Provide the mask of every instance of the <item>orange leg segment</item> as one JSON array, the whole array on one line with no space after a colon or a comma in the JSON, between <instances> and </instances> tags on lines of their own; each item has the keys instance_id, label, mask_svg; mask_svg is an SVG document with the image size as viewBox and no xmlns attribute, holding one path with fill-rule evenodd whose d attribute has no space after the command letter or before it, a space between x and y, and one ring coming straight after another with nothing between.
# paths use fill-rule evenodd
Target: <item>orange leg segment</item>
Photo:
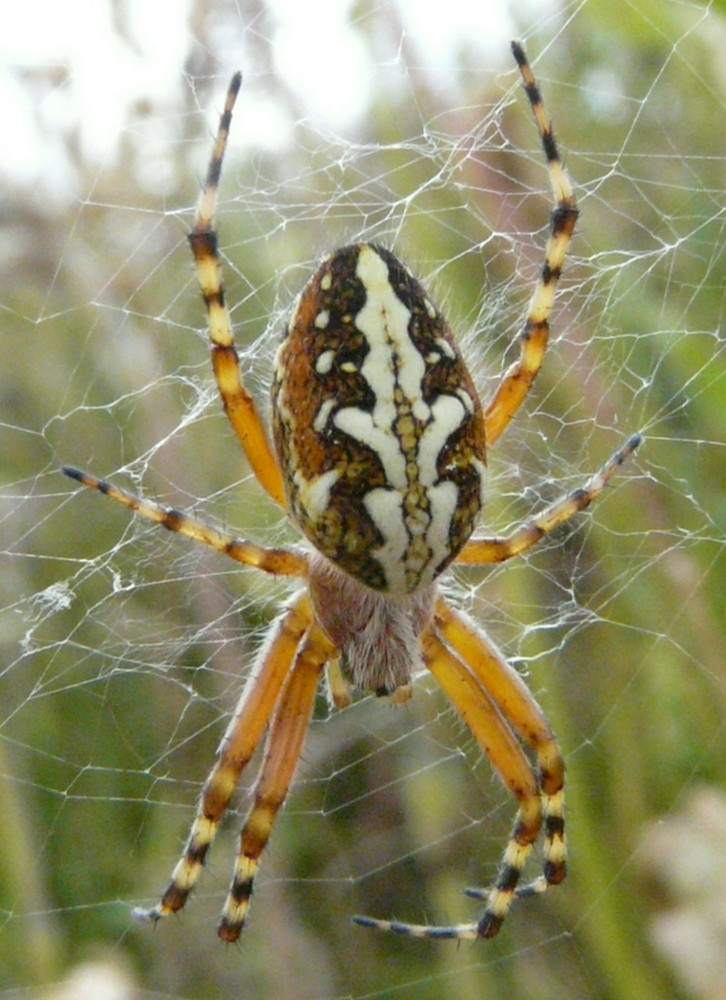
<instances>
[{"instance_id":1,"label":"orange leg segment","mask_svg":"<svg viewBox=\"0 0 726 1000\"><path fill-rule=\"evenodd\" d=\"M256 788L254 802L241 833L240 852L218 930L219 937L228 942L236 942L242 931L250 903L260 858L267 844L275 818L285 800L299 760L305 736L312 716L317 688L323 668L336 650L319 628L314 626L301 646L277 707L268 743L265 760Z\"/></svg>"},{"instance_id":2,"label":"orange leg segment","mask_svg":"<svg viewBox=\"0 0 726 1000\"><path fill-rule=\"evenodd\" d=\"M150 909L138 908L132 912L135 918L154 922L182 908L198 881L205 860L241 775L263 737L299 646L312 621L312 612L308 598L301 595L277 622L269 643L262 653L259 665L251 674L219 750L219 758L204 786L197 813L183 854L172 874L170 882L158 903Z\"/></svg>"}]
</instances>

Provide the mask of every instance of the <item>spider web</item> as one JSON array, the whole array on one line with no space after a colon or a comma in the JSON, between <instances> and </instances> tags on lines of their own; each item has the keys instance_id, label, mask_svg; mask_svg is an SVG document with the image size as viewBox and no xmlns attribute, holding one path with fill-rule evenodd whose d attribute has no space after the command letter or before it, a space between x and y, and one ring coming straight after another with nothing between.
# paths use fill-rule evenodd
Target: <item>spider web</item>
<instances>
[{"instance_id":1,"label":"spider web","mask_svg":"<svg viewBox=\"0 0 726 1000\"><path fill-rule=\"evenodd\" d=\"M616 1L506 6L474 29L451 3L429 20L404 4L309 5L309 32L283 4L196 2L166 10L164 56L146 4L97 5L94 56L64 48L62 31L43 52L7 47L1 81L17 119L4 157L1 396L2 515L0 757L4 832L0 842L0 996L35 995L62 980L68 995L313 997L722 997L724 946L724 628L724 254L723 4ZM421 677L411 704L395 709L371 697L332 714L321 697L294 789L264 858L250 921L239 950L221 949L214 935L253 769L217 842L200 888L182 917L150 931L129 923L129 907L155 899L178 855L203 781L255 650L288 590L72 488L57 471L70 462L264 543L295 539L251 477L222 414L210 371L203 314L185 240L227 77L240 64L246 72L222 184L219 218L228 296L251 389L263 400L283 316L322 252L353 238L393 245L446 308L486 398L507 362L541 261L550 197L532 118L509 59L507 39L516 34L526 42L576 188L583 216L556 302L551 347L534 392L491 456L486 531L502 532L597 469L630 432L643 431L644 446L593 509L524 558L486 574L460 571L445 585L517 663L554 725L567 759L571 874L562 890L517 904L498 940L463 947L367 934L349 923L352 912L440 922L471 920L477 908L460 890L492 881L515 809L466 729L430 681Z\"/></svg>"}]
</instances>

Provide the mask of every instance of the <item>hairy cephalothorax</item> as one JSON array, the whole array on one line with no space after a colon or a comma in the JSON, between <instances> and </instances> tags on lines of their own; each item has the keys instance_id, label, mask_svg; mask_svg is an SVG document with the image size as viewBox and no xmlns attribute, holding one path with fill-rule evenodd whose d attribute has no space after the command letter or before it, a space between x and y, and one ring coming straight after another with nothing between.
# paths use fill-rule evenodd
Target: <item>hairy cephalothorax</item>
<instances>
[{"instance_id":1,"label":"hairy cephalothorax","mask_svg":"<svg viewBox=\"0 0 726 1000\"><path fill-rule=\"evenodd\" d=\"M313 610L317 620L340 653L341 670L351 685L358 690L373 692L380 696L391 696L399 702L411 696L411 680L424 666L420 637L431 622L436 596L436 583L415 592L394 595L369 588L354 579L323 557L313 553L310 558L308 584Z\"/></svg>"}]
</instances>

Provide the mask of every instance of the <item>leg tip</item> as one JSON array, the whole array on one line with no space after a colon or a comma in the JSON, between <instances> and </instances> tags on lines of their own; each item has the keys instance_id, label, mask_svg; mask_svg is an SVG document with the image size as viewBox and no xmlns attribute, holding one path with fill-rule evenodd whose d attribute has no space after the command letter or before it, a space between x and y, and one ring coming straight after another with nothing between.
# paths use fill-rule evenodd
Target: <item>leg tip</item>
<instances>
[{"instance_id":1,"label":"leg tip","mask_svg":"<svg viewBox=\"0 0 726 1000\"><path fill-rule=\"evenodd\" d=\"M134 921L141 923L148 923L157 924L164 914L160 912L158 907L147 908L139 907L134 907L131 912L131 916Z\"/></svg>"}]
</instances>

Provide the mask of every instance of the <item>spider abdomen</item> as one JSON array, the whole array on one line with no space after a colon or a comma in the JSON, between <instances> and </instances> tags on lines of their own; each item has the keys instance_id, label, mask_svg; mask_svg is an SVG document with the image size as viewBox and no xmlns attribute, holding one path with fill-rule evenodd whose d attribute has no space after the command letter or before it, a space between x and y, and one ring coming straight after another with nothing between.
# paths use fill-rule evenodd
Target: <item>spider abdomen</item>
<instances>
[{"instance_id":1,"label":"spider abdomen","mask_svg":"<svg viewBox=\"0 0 726 1000\"><path fill-rule=\"evenodd\" d=\"M394 594L409 594L429 586L466 543L475 525L481 506L485 459L484 417L478 394L449 327L420 284L390 252L376 245L358 244L339 249L323 262L301 295L276 359L273 392L273 422L275 442L291 512L312 544L337 566L370 588Z\"/></svg>"}]
</instances>

